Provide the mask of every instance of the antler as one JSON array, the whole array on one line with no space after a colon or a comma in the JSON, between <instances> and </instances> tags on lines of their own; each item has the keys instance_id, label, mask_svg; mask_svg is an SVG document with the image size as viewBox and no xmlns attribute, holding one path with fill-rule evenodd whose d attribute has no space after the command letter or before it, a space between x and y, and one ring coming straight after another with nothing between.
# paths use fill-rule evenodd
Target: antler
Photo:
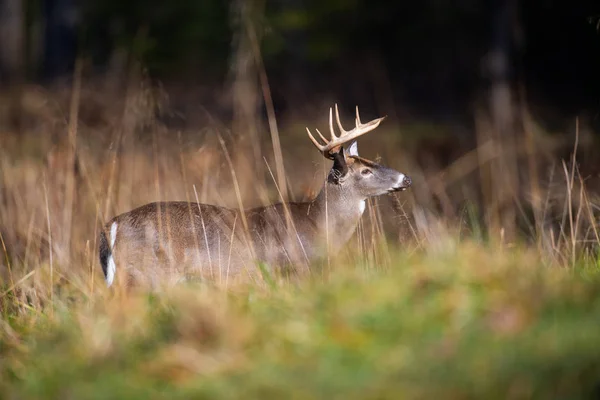
<instances>
[{"instance_id":1,"label":"antler","mask_svg":"<svg viewBox=\"0 0 600 400\"><path fill-rule=\"evenodd\" d=\"M335 104L336 120L340 131L340 135L336 136L333 126L332 110L330 107L329 124L331 136L331 141L325 138L317 128L316 131L320 137L325 143L325 145L321 145L313 136L308 128L306 128L309 138L313 143L323 154L326 158L332 158L332 153L337 153L342 145L364 134L373 130L378 127L380 123L385 117L378 118L364 124L360 120L358 106L356 106L356 115L355 128L349 131L344 130L341 124L337 104Z\"/></svg>"}]
</instances>

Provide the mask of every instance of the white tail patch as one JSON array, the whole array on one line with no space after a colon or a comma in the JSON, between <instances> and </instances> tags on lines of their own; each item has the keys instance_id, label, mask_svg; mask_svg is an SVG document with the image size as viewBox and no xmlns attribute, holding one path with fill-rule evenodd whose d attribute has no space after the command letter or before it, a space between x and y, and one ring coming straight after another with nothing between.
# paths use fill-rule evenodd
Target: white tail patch
<instances>
[{"instance_id":1,"label":"white tail patch","mask_svg":"<svg viewBox=\"0 0 600 400\"><path fill-rule=\"evenodd\" d=\"M106 278L107 286L108 287L112 285L116 272L116 265L114 261L114 257L113 253L114 247L116 241L117 229L118 224L114 221L111 226L110 233L110 254L108 258Z\"/></svg>"}]
</instances>

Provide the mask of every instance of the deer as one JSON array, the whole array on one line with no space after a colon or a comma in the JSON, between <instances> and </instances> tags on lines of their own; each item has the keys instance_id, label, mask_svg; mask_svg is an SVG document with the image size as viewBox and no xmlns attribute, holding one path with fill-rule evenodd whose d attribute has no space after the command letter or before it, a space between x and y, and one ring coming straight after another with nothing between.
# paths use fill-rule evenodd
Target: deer
<instances>
[{"instance_id":1,"label":"deer","mask_svg":"<svg viewBox=\"0 0 600 400\"><path fill-rule=\"evenodd\" d=\"M347 132L342 126L336 103L335 116L340 133L336 135L333 123L333 109L329 110L330 139L326 138L316 129L322 143L316 139L307 126L308 138L325 158L333 163L318 194L308 202L282 202L243 210L196 202L166 201L149 203L114 217L104 225L100 232L99 257L106 284L109 288L118 277L128 286L149 284L152 288L163 282L180 282L196 275L227 280L264 273L257 267L282 268L287 267L310 268L311 264L327 255L336 255L353 235L366 206L367 199L385 194L407 190L412 185L411 177L358 155L357 138L376 129L386 116L362 124L357 105L355 127Z\"/></svg>"}]
</instances>

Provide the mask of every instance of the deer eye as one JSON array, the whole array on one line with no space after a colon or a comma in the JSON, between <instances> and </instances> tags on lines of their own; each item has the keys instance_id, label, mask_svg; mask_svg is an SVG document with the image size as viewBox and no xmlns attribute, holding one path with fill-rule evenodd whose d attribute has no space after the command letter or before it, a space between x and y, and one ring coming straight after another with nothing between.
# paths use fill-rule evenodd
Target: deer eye
<instances>
[{"instance_id":1,"label":"deer eye","mask_svg":"<svg viewBox=\"0 0 600 400\"><path fill-rule=\"evenodd\" d=\"M367 176L372 174L372 171L369 169L363 169L361 172L361 173L363 176Z\"/></svg>"}]
</instances>

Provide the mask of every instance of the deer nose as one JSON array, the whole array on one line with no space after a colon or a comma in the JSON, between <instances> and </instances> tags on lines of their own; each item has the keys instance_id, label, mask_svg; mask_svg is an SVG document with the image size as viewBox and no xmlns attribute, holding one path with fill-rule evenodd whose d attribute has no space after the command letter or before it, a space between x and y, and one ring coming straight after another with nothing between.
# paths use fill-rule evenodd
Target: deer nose
<instances>
[{"instance_id":1,"label":"deer nose","mask_svg":"<svg viewBox=\"0 0 600 400\"><path fill-rule=\"evenodd\" d=\"M411 178L407 176L405 176L403 180L403 186L407 187L411 186L412 182Z\"/></svg>"}]
</instances>

